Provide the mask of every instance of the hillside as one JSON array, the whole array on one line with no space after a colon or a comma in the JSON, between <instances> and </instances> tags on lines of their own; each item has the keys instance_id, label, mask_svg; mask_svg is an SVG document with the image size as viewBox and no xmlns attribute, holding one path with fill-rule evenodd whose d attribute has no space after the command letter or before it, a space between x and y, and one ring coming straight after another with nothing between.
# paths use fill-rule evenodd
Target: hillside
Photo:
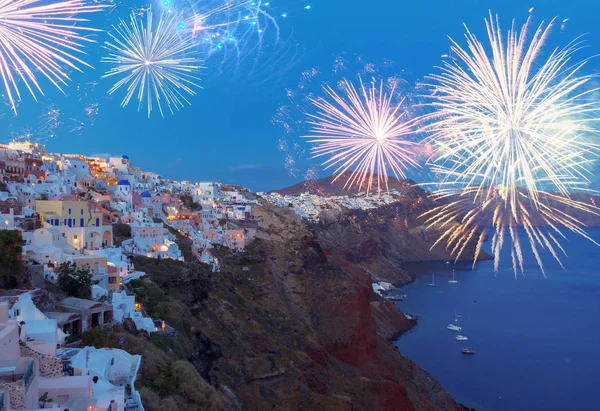
<instances>
[{"instance_id":1,"label":"hillside","mask_svg":"<svg viewBox=\"0 0 600 411\"><path fill-rule=\"evenodd\" d=\"M341 212L327 216L317 225L304 222L288 208L263 203L254 209L258 226L257 236L244 252L235 254L220 246L213 251L222 269L216 274L196 262L155 261L141 257L136 258L136 267L149 274L130 286L151 316L163 319L177 330L176 336L149 337L134 331L131 337L118 330L107 338L115 345L150 356L142 365L142 396L147 410L235 409L380 410L457 410L462 408L428 373L401 355L389 341L414 326L390 301L385 301L373 292L371 284L374 277L405 284L411 278L398 267L403 262L445 258L443 250L428 251L432 240L415 217L431 205L424 200L407 200L397 205L368 212ZM197 394L186 395L187 387L197 386ZM188 379L173 378L184 369Z\"/></svg>"},{"instance_id":2,"label":"hillside","mask_svg":"<svg viewBox=\"0 0 600 411\"><path fill-rule=\"evenodd\" d=\"M326 196L357 195L361 190L356 186L343 188L345 183L350 174L348 171L344 173L336 174L324 178L313 180L308 180L286 188L270 191L285 195L297 195L307 192L311 194ZM410 193L417 195L425 192L414 184L412 180L399 180L390 176L388 183L389 191L395 190L402 193Z\"/></svg>"}]
</instances>

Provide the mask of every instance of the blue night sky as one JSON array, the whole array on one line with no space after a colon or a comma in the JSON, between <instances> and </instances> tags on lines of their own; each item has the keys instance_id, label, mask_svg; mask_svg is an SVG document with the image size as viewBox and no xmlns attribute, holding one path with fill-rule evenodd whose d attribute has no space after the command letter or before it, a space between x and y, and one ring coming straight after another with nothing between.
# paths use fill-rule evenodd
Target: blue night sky
<instances>
[{"instance_id":1,"label":"blue night sky","mask_svg":"<svg viewBox=\"0 0 600 411\"><path fill-rule=\"evenodd\" d=\"M93 124L88 124L79 132L70 132L64 128L46 143L52 152L109 153L113 155L128 154L134 165L174 179L214 180L244 185L255 190L280 188L298 182L284 170L284 154L276 148L280 130L271 124L270 120L279 105L285 102L285 87L294 87L303 71L313 67L330 67L334 56L340 53L354 53L373 60L392 59L404 72L404 78L413 83L431 72L449 48L448 35L462 41L464 21L472 31L481 36L485 33L484 19L490 9L499 14L505 31L513 17L521 24L526 20L530 6L537 22L557 16L569 19L565 31L555 27L550 40L550 45L565 45L577 36L584 34L591 48L585 52L588 56L600 53L600 2L585 0L544 0L523 2L519 0L440 0L418 1L384 0L373 1L341 0L271 0L277 17L287 11L288 18L278 18L282 38L290 40L289 57L284 59L285 63L265 64L268 68L246 78L243 64L236 74L223 73L216 59L210 61L203 77L204 89L192 98L192 104L174 115L167 114L162 119L157 111L149 121L144 112L138 113L136 103L121 109L119 98L108 98L104 94L112 84L112 80L99 78L107 67L99 62L102 51L98 45L92 46L88 60L95 68L72 76L73 85L94 81L99 82L84 100L98 102L99 111ZM47 94L38 104L25 93L16 119L8 112L0 121L6 141L25 127L33 129L39 124L39 113L51 102L64 112L80 112L86 103L74 97L73 86L67 99L46 86ZM274 58L272 47L266 47L262 57L267 62ZM587 71L598 71L600 60L595 58L587 67ZM102 43L107 35L100 33L98 40ZM303 9L310 4L311 10ZM266 80L259 84L257 79Z\"/></svg>"}]
</instances>

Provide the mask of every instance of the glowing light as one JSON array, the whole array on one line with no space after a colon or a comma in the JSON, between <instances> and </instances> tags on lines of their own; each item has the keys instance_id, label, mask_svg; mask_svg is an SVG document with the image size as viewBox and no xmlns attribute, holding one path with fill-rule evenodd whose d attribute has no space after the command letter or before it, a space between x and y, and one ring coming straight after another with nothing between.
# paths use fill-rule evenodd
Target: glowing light
<instances>
[{"instance_id":1,"label":"glowing light","mask_svg":"<svg viewBox=\"0 0 600 411\"><path fill-rule=\"evenodd\" d=\"M76 26L78 23L88 21L76 15L101 11L105 6L89 3L84 0L74 0L56 1L49 4L40 0L20 0L0 1L0 75L12 110L17 113L15 100L20 100L21 96L17 84L19 79L36 100L36 91L43 95L42 89L37 77L39 73L61 91L69 80L68 70L82 71L77 65L92 67L76 55L83 52L83 43L92 43L93 41L80 33L98 31L87 27Z\"/></svg>"},{"instance_id":2,"label":"glowing light","mask_svg":"<svg viewBox=\"0 0 600 411\"><path fill-rule=\"evenodd\" d=\"M194 44L191 38L181 35L176 28L177 15L161 16L157 25L153 24L152 12L148 10L145 27L143 21L139 21L135 14L131 15L129 24L122 20L118 26L114 26L114 32L109 34L114 42L105 42L105 48L110 51L109 56L102 58L103 62L114 65L103 77L117 76L121 77L109 91L111 95L123 87L127 90L121 104L125 108L136 95L138 99L138 111L145 105L149 118L155 103L163 117L163 103L167 106L171 113L190 103L187 97L195 95L194 88L200 88L198 74L202 67L200 60L189 55Z\"/></svg>"},{"instance_id":3,"label":"glowing light","mask_svg":"<svg viewBox=\"0 0 600 411\"><path fill-rule=\"evenodd\" d=\"M445 230L437 242L446 241L450 252L458 259L469 244L475 246L476 261L486 235L479 224L493 226L492 250L497 271L506 233L509 235L514 272L523 271L523 248L516 228L523 227L529 244L539 266L544 271L539 249L547 249L560 264L559 253L565 253L558 240L563 236L559 228L565 228L593 241L582 228L583 224L565 208L598 215L600 210L572 197L575 191L585 189L593 160L600 151L599 146L588 139L596 133L599 107L589 98L592 91L583 89L592 77L579 74L585 61L575 64L570 61L581 45L575 41L565 48L552 51L536 70L533 63L538 61L552 24L541 24L531 36L527 34L532 20L528 19L520 32L513 24L506 37L502 35L497 17L491 15L486 22L491 49L489 57L482 43L468 29L466 50L453 41L452 50L454 60L445 60L440 74L430 76L433 113L424 117L424 130L431 133L430 140L437 156L433 163L433 169L442 179L439 195L449 202L426 214L428 224Z\"/></svg>"},{"instance_id":4,"label":"glowing light","mask_svg":"<svg viewBox=\"0 0 600 411\"><path fill-rule=\"evenodd\" d=\"M374 80L366 85L360 80L359 90L345 78L341 84L343 95L339 94L328 86L323 87L327 99L321 97L309 99L317 110L317 114L309 114L310 135L306 136L314 146L311 151L314 157L330 157L322 163L326 169L335 167L336 180L348 172L349 176L344 187L355 186L368 192L372 190L375 183L378 191L388 188L388 167L397 178L405 177L405 169L418 166L413 149L416 144L404 138L412 133L410 125L405 112L401 110L404 99L394 105L395 89L393 85L389 91L384 91L383 81L377 86Z\"/></svg>"}]
</instances>

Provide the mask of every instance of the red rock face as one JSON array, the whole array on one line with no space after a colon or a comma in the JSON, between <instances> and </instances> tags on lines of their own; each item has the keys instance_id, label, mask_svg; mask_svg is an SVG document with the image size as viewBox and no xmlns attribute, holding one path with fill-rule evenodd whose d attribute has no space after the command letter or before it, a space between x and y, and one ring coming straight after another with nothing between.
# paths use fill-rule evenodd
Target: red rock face
<instances>
[{"instance_id":1,"label":"red rock face","mask_svg":"<svg viewBox=\"0 0 600 411\"><path fill-rule=\"evenodd\" d=\"M321 312L332 320L326 327L327 337L333 341L325 344L325 348L328 353L338 359L348 364L355 366L361 365L365 362L374 358L376 345L376 329L370 306L370 295L373 290L366 286L361 286L357 294L344 296L336 304L328 303L320 307Z\"/></svg>"},{"instance_id":2,"label":"red rock face","mask_svg":"<svg viewBox=\"0 0 600 411\"><path fill-rule=\"evenodd\" d=\"M414 408L409 399L406 389L395 382L389 381L379 381L372 384L370 388L376 395L377 401L374 405L374 409L385 411L412 411Z\"/></svg>"}]
</instances>

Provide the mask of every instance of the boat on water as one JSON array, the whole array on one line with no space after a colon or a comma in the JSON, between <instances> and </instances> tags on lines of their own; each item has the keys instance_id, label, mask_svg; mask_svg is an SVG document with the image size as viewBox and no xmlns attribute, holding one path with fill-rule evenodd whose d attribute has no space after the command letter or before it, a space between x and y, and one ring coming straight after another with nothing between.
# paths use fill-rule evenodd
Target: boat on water
<instances>
[{"instance_id":1,"label":"boat on water","mask_svg":"<svg viewBox=\"0 0 600 411\"><path fill-rule=\"evenodd\" d=\"M432 283L428 284L429 287L436 287L437 285L435 283L435 274L432 274Z\"/></svg>"},{"instance_id":2,"label":"boat on water","mask_svg":"<svg viewBox=\"0 0 600 411\"><path fill-rule=\"evenodd\" d=\"M467 341L468 339L469 338L463 335L458 335L454 338L458 341Z\"/></svg>"},{"instance_id":3,"label":"boat on water","mask_svg":"<svg viewBox=\"0 0 600 411\"><path fill-rule=\"evenodd\" d=\"M455 270L453 270L453 279L448 281L449 283L453 284L457 284L458 282L455 277Z\"/></svg>"},{"instance_id":4,"label":"boat on water","mask_svg":"<svg viewBox=\"0 0 600 411\"><path fill-rule=\"evenodd\" d=\"M476 354L474 353L476 352L471 349L466 348L462 350L462 353L466 355L471 355Z\"/></svg>"},{"instance_id":5,"label":"boat on water","mask_svg":"<svg viewBox=\"0 0 600 411\"><path fill-rule=\"evenodd\" d=\"M448 330L455 331L461 331L462 329L463 328L459 326L454 324L449 324L447 327Z\"/></svg>"}]
</instances>

